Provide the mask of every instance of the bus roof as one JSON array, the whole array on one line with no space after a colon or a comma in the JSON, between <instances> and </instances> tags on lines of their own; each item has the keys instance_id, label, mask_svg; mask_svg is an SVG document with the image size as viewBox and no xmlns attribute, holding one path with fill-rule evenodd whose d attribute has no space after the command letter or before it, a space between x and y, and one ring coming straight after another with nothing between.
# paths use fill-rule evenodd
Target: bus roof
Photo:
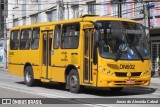
<instances>
[{"instance_id":1,"label":"bus roof","mask_svg":"<svg viewBox=\"0 0 160 107\"><path fill-rule=\"evenodd\" d=\"M94 22L100 20L112 20L117 21L115 20L120 21L125 21L137 23L142 24L140 22L132 20L125 18L110 17L105 16L101 16L93 15L94 16L90 15L85 15L79 18L71 19L67 20L63 20L52 22L45 22L37 24L34 24L22 26L18 26L11 28L11 30L22 29L26 28L39 27L44 26L48 26L56 24L61 24L70 23L79 22L86 21L84 22L90 21Z\"/></svg>"}]
</instances>

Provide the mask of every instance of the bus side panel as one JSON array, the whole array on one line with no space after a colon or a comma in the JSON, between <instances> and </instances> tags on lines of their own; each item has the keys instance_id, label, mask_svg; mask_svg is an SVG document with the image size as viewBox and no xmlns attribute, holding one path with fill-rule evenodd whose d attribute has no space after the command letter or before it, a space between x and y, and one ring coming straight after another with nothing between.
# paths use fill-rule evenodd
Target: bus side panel
<instances>
[{"instance_id":1,"label":"bus side panel","mask_svg":"<svg viewBox=\"0 0 160 107\"><path fill-rule=\"evenodd\" d=\"M14 74L12 75L20 76L20 65L8 64L8 69L9 73Z\"/></svg>"},{"instance_id":2,"label":"bus side panel","mask_svg":"<svg viewBox=\"0 0 160 107\"><path fill-rule=\"evenodd\" d=\"M18 50L9 50L8 63L9 63L8 66L8 71L12 74L18 76L20 76L20 64L21 66L20 59L20 51Z\"/></svg>"},{"instance_id":3,"label":"bus side panel","mask_svg":"<svg viewBox=\"0 0 160 107\"><path fill-rule=\"evenodd\" d=\"M34 76L35 78L39 78L40 76L38 69L39 71L39 53L38 52L40 51L36 50L22 50L21 53L21 61L20 61L23 65L23 67L20 68L20 75L24 76L22 75L24 75L24 69L25 71L24 66L27 62L28 63L31 64L31 65L33 69Z\"/></svg>"},{"instance_id":4,"label":"bus side panel","mask_svg":"<svg viewBox=\"0 0 160 107\"><path fill-rule=\"evenodd\" d=\"M40 71L39 66L32 66L34 73L34 79L40 79Z\"/></svg>"},{"instance_id":5,"label":"bus side panel","mask_svg":"<svg viewBox=\"0 0 160 107\"><path fill-rule=\"evenodd\" d=\"M52 75L51 73L52 77L52 80L55 81L60 82L64 82L65 78L65 71L67 66L71 65L76 66L74 67L81 65L79 64L80 62L78 59L80 55L81 54L77 54L80 52L76 49L57 49L59 50L54 50L54 54L52 56ZM81 75L79 72L80 78L81 80ZM72 56L75 55L76 52L76 56Z\"/></svg>"},{"instance_id":6,"label":"bus side panel","mask_svg":"<svg viewBox=\"0 0 160 107\"><path fill-rule=\"evenodd\" d=\"M51 71L52 75L52 80L58 82L65 82L64 73L65 69L64 68L52 67L52 73Z\"/></svg>"},{"instance_id":7,"label":"bus side panel","mask_svg":"<svg viewBox=\"0 0 160 107\"><path fill-rule=\"evenodd\" d=\"M51 66L52 64L51 73L52 81L63 82L64 82L64 73L65 69L64 64L62 67L61 60L61 50L59 49L54 49L54 53L53 51L54 55L53 53L51 57L51 64L52 62Z\"/></svg>"}]
</instances>

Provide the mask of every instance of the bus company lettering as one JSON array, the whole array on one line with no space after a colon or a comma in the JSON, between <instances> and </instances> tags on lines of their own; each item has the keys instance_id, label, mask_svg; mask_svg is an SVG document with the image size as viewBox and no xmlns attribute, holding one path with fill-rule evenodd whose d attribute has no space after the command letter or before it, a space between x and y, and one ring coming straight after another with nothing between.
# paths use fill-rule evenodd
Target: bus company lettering
<instances>
[{"instance_id":1,"label":"bus company lettering","mask_svg":"<svg viewBox=\"0 0 160 107\"><path fill-rule=\"evenodd\" d=\"M120 69L135 69L135 65L133 64L120 64Z\"/></svg>"},{"instance_id":2,"label":"bus company lettering","mask_svg":"<svg viewBox=\"0 0 160 107\"><path fill-rule=\"evenodd\" d=\"M14 52L9 52L9 55L14 55Z\"/></svg>"},{"instance_id":3,"label":"bus company lettering","mask_svg":"<svg viewBox=\"0 0 160 107\"><path fill-rule=\"evenodd\" d=\"M67 52L60 52L62 53L60 54L65 56L60 60L63 61L68 61L67 54Z\"/></svg>"},{"instance_id":4,"label":"bus company lettering","mask_svg":"<svg viewBox=\"0 0 160 107\"><path fill-rule=\"evenodd\" d=\"M84 27L82 28L93 28L93 24L86 24L82 26Z\"/></svg>"}]
</instances>

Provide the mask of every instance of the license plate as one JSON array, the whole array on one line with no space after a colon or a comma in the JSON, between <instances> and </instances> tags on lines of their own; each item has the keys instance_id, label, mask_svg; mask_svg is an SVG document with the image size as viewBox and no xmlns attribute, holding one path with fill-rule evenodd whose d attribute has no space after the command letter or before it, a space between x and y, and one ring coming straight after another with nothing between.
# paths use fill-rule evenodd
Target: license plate
<instances>
[{"instance_id":1,"label":"license plate","mask_svg":"<svg viewBox=\"0 0 160 107\"><path fill-rule=\"evenodd\" d=\"M136 82L133 80L127 80L126 83L129 84L134 84Z\"/></svg>"}]
</instances>

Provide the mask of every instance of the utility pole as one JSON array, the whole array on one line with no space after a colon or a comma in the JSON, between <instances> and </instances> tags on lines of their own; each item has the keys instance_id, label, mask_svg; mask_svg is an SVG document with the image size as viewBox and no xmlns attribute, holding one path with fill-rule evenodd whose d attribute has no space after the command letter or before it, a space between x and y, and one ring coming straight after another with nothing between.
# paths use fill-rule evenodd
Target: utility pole
<instances>
[{"instance_id":1,"label":"utility pole","mask_svg":"<svg viewBox=\"0 0 160 107\"><path fill-rule=\"evenodd\" d=\"M67 19L69 19L69 10L68 1L67 4Z\"/></svg>"},{"instance_id":2,"label":"utility pole","mask_svg":"<svg viewBox=\"0 0 160 107\"><path fill-rule=\"evenodd\" d=\"M1 27L2 23L2 9L1 4L0 7L0 41L2 37L2 25ZM2 0L0 0L0 4L2 3Z\"/></svg>"},{"instance_id":3,"label":"utility pole","mask_svg":"<svg viewBox=\"0 0 160 107\"><path fill-rule=\"evenodd\" d=\"M7 29L6 22L7 14L8 8L7 10L8 5L7 7L8 3L8 0L4 0L4 28L3 33L4 31L3 35L4 33L4 47L3 45L4 49L4 69L7 69Z\"/></svg>"},{"instance_id":4,"label":"utility pole","mask_svg":"<svg viewBox=\"0 0 160 107\"><path fill-rule=\"evenodd\" d=\"M147 2L143 2L144 14L144 24L146 28L145 31L146 31L146 35L149 41L150 36L149 33L149 14L148 3Z\"/></svg>"},{"instance_id":5,"label":"utility pole","mask_svg":"<svg viewBox=\"0 0 160 107\"><path fill-rule=\"evenodd\" d=\"M58 0L56 1L57 5L57 21L62 19L62 17L61 17L63 13L63 19L64 17L64 13L63 0Z\"/></svg>"},{"instance_id":6,"label":"utility pole","mask_svg":"<svg viewBox=\"0 0 160 107\"><path fill-rule=\"evenodd\" d=\"M56 1L57 5L57 22L59 20L59 16L60 12L59 13L60 4L60 0L58 0Z\"/></svg>"},{"instance_id":7,"label":"utility pole","mask_svg":"<svg viewBox=\"0 0 160 107\"><path fill-rule=\"evenodd\" d=\"M118 3L118 17L122 17L122 0L119 0Z\"/></svg>"}]
</instances>

